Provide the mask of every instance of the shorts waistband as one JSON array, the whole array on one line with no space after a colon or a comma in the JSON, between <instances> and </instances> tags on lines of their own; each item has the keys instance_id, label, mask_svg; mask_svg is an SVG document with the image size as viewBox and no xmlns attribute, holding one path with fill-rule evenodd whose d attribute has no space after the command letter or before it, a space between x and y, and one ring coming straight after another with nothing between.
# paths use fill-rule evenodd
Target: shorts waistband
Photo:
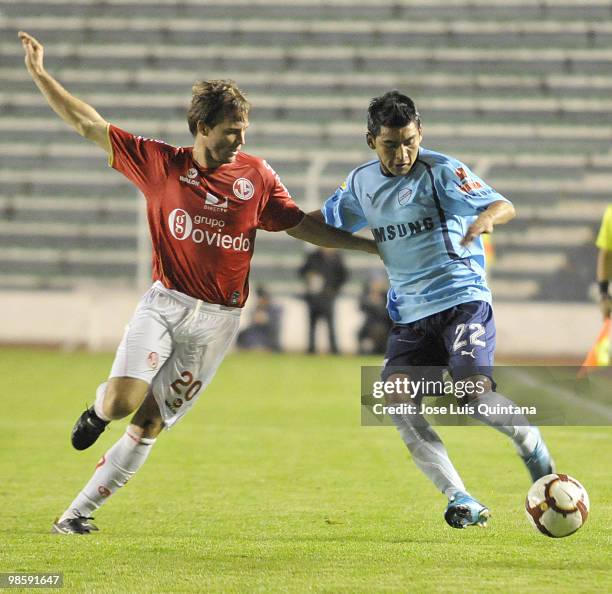
<instances>
[{"instance_id":1,"label":"shorts waistband","mask_svg":"<svg viewBox=\"0 0 612 594\"><path fill-rule=\"evenodd\" d=\"M210 312L231 315L238 317L241 315L242 308L240 308L208 303L175 290L166 288L160 281L155 281L151 288L164 294L172 298L186 306L195 310L205 312Z\"/></svg>"}]
</instances>

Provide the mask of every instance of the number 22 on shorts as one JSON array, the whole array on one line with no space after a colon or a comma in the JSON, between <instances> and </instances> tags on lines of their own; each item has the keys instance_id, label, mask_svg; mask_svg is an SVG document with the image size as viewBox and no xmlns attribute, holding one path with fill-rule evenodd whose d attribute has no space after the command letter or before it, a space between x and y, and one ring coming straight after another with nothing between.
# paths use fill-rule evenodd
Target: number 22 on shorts
<instances>
[{"instance_id":1,"label":"number 22 on shorts","mask_svg":"<svg viewBox=\"0 0 612 594\"><path fill-rule=\"evenodd\" d=\"M479 323L466 324L462 323L457 325L455 329L455 339L453 345L453 351L457 351L468 344L468 340L471 345L478 346L486 346L486 342L484 340L480 340L480 337L485 334L485 329L483 325ZM467 330L471 331L467 340L463 338Z\"/></svg>"}]
</instances>

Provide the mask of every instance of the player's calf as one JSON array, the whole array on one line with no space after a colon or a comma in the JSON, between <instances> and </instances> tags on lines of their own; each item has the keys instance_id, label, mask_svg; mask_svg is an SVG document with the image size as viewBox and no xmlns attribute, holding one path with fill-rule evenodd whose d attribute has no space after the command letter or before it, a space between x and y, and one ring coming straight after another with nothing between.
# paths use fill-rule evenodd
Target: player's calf
<instances>
[{"instance_id":1,"label":"player's calf","mask_svg":"<svg viewBox=\"0 0 612 594\"><path fill-rule=\"evenodd\" d=\"M116 491L127 483L145 462L156 440L152 438L142 437L133 432L134 426L130 425L124 434L101 458L96 465L94 473L89 481L65 511L59 519L54 522L52 532L62 534L85 534L96 528L89 524L92 513L107 501Z\"/></svg>"},{"instance_id":2,"label":"player's calf","mask_svg":"<svg viewBox=\"0 0 612 594\"><path fill-rule=\"evenodd\" d=\"M530 474L532 482L536 482L540 478L555 472L555 464L542 437L538 429L534 427L533 429L537 432L538 439L533 451L528 455L521 456L527 469Z\"/></svg>"},{"instance_id":3,"label":"player's calf","mask_svg":"<svg viewBox=\"0 0 612 594\"><path fill-rule=\"evenodd\" d=\"M128 430L138 438L153 439L157 437L164 427L164 422L160 413L159 408L153 395L150 391L148 395L131 420Z\"/></svg>"},{"instance_id":4,"label":"player's calf","mask_svg":"<svg viewBox=\"0 0 612 594\"><path fill-rule=\"evenodd\" d=\"M555 466L551 456L538 428L530 424L526 417L520 414L509 413L489 414L476 413L469 415L485 423L511 438L529 473L533 482L546 475L554 472ZM484 387L481 393L470 394L467 399L476 407L480 404L487 404L490 408L499 410L510 409L515 406L513 402L494 390L495 386L487 376L479 375L474 375L466 379L473 383L477 382Z\"/></svg>"}]
</instances>

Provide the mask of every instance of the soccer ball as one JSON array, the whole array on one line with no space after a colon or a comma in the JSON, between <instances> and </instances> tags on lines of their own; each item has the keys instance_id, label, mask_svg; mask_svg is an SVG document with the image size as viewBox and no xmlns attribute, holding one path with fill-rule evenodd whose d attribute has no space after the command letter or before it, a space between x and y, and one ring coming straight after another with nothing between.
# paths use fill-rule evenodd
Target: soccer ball
<instances>
[{"instance_id":1,"label":"soccer ball","mask_svg":"<svg viewBox=\"0 0 612 594\"><path fill-rule=\"evenodd\" d=\"M587 520L589 509L589 498L585 488L575 479L565 474L549 474L535 481L528 492L525 503L526 514L533 526L542 533L550 537L557 538L568 536L577 531Z\"/></svg>"}]
</instances>

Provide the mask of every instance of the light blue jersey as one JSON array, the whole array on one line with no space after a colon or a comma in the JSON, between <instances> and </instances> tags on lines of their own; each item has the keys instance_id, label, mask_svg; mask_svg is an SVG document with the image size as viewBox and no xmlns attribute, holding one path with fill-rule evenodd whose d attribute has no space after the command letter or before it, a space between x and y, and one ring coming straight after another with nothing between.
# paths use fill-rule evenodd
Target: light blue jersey
<instances>
[{"instance_id":1,"label":"light blue jersey","mask_svg":"<svg viewBox=\"0 0 612 594\"><path fill-rule=\"evenodd\" d=\"M496 201L508 201L456 159L420 147L418 159L406 176L388 177L383 174L378 160L365 163L351 172L347 179L323 205L322 212L327 224L353 233L367 225L371 228L390 280L387 308L392 321L406 324L469 301L491 301L491 293L486 283L484 249L480 236L465 248L459 245L476 216Z\"/></svg>"}]
</instances>

